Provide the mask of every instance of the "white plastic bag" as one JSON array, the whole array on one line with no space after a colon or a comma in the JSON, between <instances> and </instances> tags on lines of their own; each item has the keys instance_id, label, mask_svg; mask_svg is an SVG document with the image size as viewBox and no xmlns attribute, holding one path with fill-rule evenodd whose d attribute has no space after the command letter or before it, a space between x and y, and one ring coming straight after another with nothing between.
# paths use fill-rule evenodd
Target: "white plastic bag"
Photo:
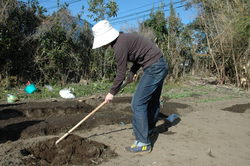
<instances>
[{"instance_id":1,"label":"white plastic bag","mask_svg":"<svg viewBox=\"0 0 250 166\"><path fill-rule=\"evenodd\" d=\"M63 89L59 91L59 93L62 98L69 99L75 98L75 96L71 91L70 89Z\"/></svg>"}]
</instances>

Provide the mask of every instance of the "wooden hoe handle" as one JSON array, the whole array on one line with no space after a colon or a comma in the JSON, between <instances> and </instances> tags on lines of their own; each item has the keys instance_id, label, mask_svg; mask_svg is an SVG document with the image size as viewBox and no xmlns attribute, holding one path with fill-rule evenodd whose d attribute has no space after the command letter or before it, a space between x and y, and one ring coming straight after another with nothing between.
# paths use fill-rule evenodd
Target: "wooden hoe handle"
<instances>
[{"instance_id":1,"label":"wooden hoe handle","mask_svg":"<svg viewBox=\"0 0 250 166\"><path fill-rule=\"evenodd\" d=\"M93 114L97 111L104 105L107 103L105 101L102 103L91 112L85 117L77 124L72 128L65 134L60 138L57 140L55 144L57 144L66 137L73 131L78 127L86 120Z\"/></svg>"}]
</instances>

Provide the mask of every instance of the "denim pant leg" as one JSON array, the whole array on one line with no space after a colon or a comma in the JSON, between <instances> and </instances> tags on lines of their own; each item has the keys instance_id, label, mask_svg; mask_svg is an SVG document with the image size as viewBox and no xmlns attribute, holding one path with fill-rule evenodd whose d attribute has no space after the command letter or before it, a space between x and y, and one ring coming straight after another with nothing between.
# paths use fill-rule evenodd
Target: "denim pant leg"
<instances>
[{"instance_id":1,"label":"denim pant leg","mask_svg":"<svg viewBox=\"0 0 250 166\"><path fill-rule=\"evenodd\" d=\"M167 65L164 59L160 58L161 59L157 62L151 65L145 69L140 81L134 94L131 105L132 106L133 116L132 122L133 126L134 133L137 140L141 142L146 144L150 144L150 141L148 136L149 132L149 126L151 129L151 127L155 122L159 112L159 101L160 96L163 82L167 74ZM157 106L152 106L155 104Z\"/></svg>"},{"instance_id":2,"label":"denim pant leg","mask_svg":"<svg viewBox=\"0 0 250 166\"><path fill-rule=\"evenodd\" d=\"M154 92L150 100L149 99L148 110L147 108L148 112L148 127L149 133L150 135L153 131L158 120L158 116L160 111L160 97L161 93L164 80L162 80L159 84L159 85L155 91Z\"/></svg>"}]
</instances>

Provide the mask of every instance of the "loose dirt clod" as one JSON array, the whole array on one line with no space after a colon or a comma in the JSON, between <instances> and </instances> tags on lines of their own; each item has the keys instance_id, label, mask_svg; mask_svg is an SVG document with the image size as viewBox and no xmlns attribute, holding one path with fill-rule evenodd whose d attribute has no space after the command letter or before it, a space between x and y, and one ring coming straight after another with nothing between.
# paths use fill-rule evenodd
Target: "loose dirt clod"
<instances>
[{"instance_id":1,"label":"loose dirt clod","mask_svg":"<svg viewBox=\"0 0 250 166\"><path fill-rule=\"evenodd\" d=\"M35 146L23 149L19 152L24 156L23 161L27 166L37 166L42 165L40 166L71 165L94 165L99 164L104 161L110 158L116 157L118 155L107 146L103 144L93 141L74 135L69 135L68 137L60 142L60 144L55 145L55 141L59 138L54 138L41 142L37 143Z\"/></svg>"}]
</instances>

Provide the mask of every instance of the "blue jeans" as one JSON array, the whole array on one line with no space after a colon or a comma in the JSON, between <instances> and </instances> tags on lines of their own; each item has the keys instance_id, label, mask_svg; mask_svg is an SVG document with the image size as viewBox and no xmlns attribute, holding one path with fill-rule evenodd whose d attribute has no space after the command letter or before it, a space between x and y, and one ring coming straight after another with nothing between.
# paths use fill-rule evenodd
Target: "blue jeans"
<instances>
[{"instance_id":1,"label":"blue jeans","mask_svg":"<svg viewBox=\"0 0 250 166\"><path fill-rule=\"evenodd\" d=\"M158 61L146 68L145 68L142 76L135 92L133 96L131 105L133 113L133 117L132 122L134 135L136 140L146 144L150 144L149 134L155 126L158 118L158 116L160 109L160 97L164 80L168 73L168 66L166 62L162 56Z\"/></svg>"}]
</instances>

